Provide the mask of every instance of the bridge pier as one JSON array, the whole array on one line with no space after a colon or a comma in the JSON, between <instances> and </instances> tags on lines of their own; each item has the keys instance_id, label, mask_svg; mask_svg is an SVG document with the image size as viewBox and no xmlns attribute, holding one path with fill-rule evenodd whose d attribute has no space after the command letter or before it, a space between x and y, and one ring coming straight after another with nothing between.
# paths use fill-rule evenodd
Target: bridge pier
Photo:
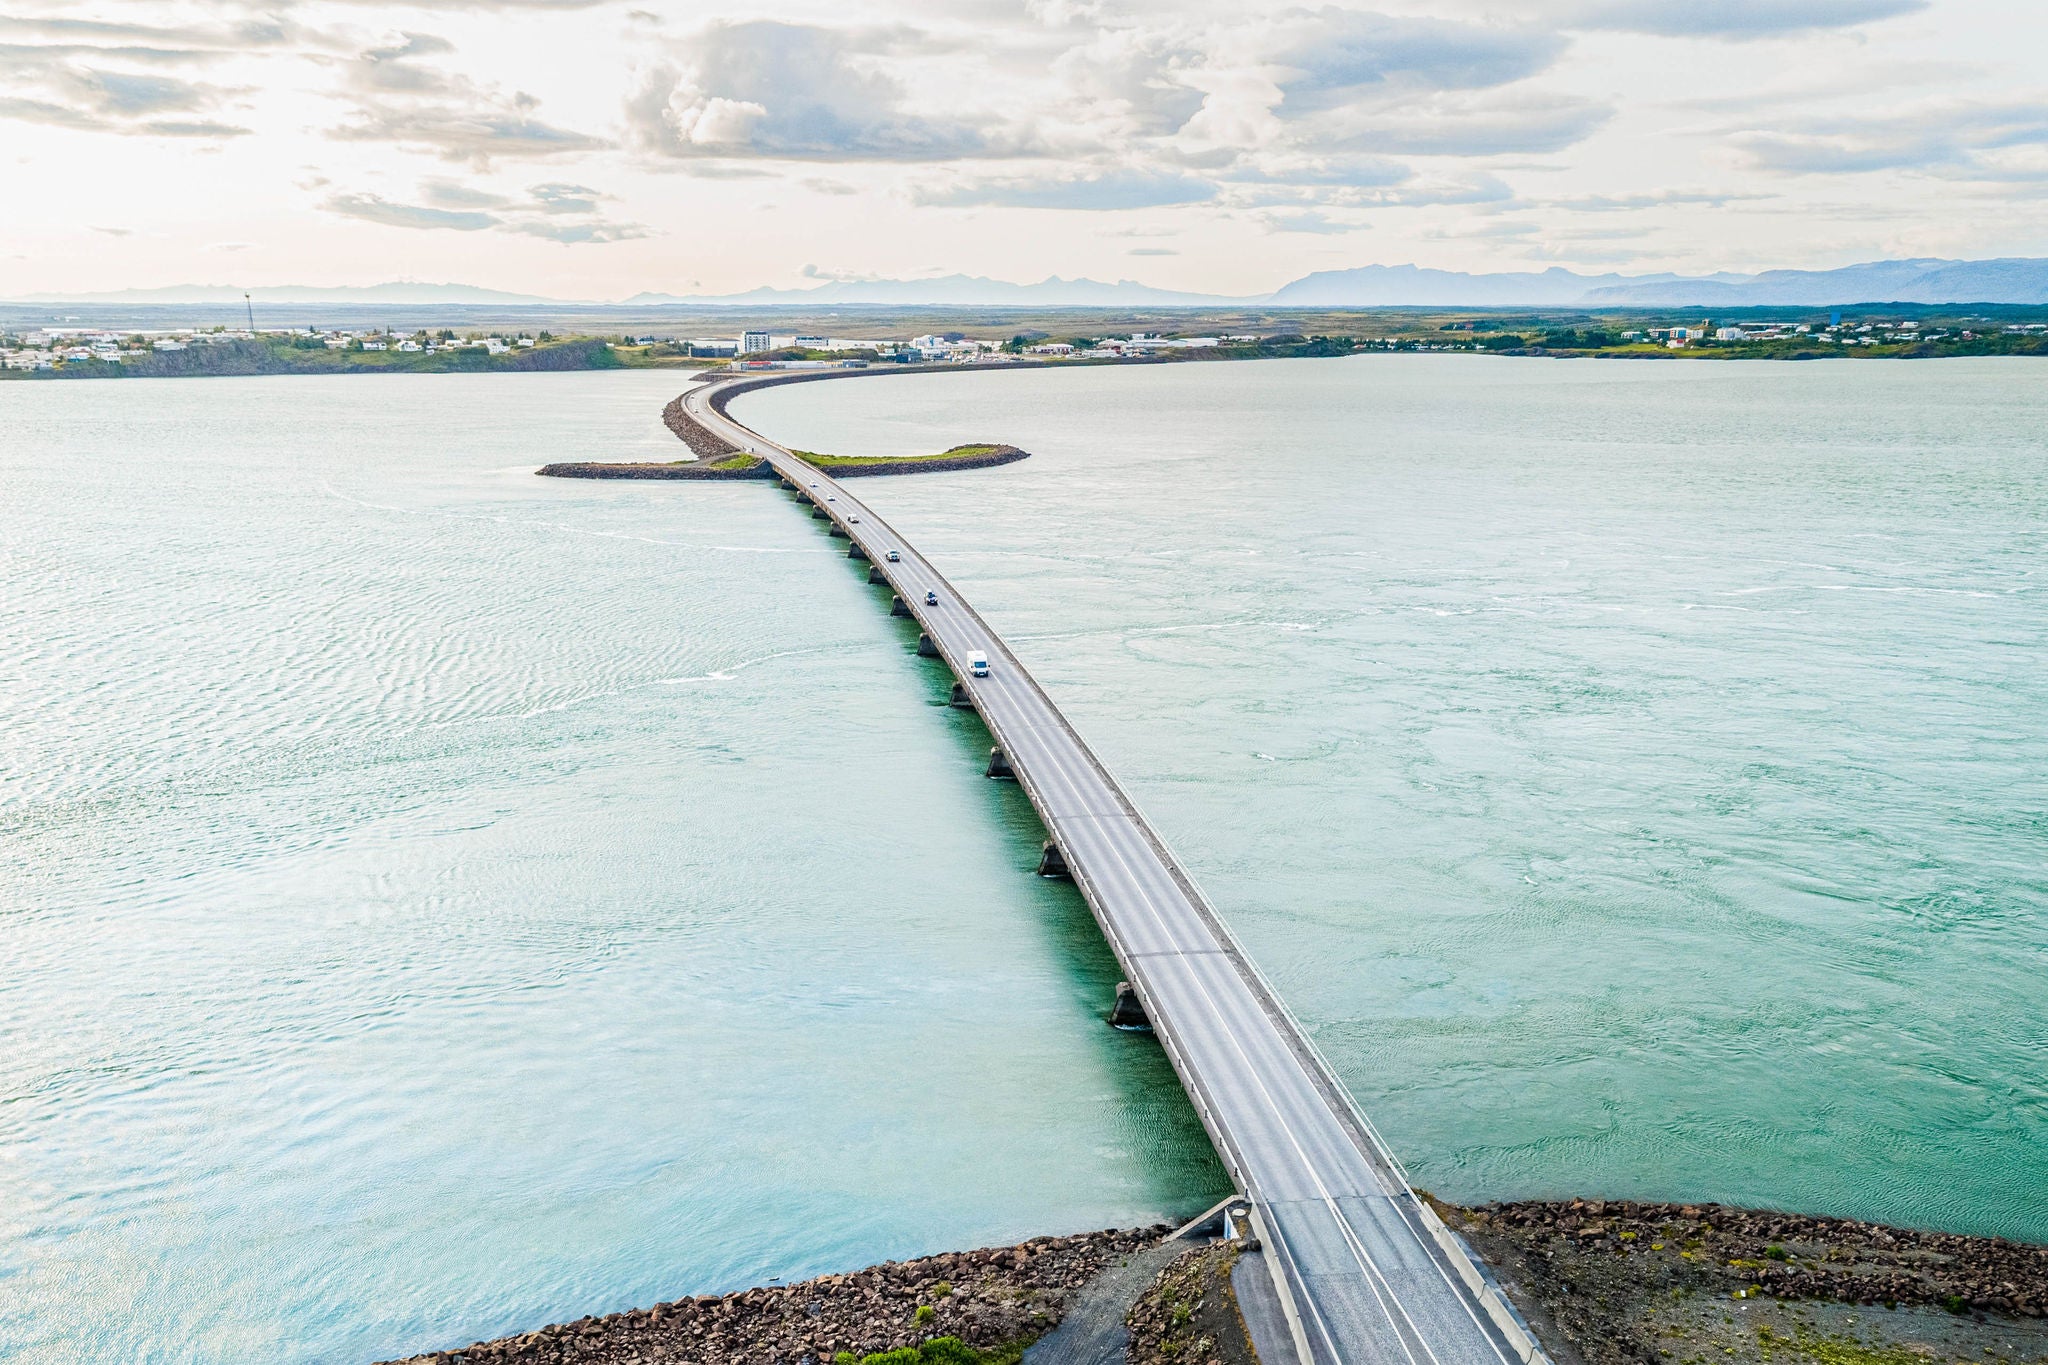
<instances>
[{"instance_id":1,"label":"bridge pier","mask_svg":"<svg viewBox=\"0 0 2048 1365\"><path fill-rule=\"evenodd\" d=\"M1056 841L1049 839L1043 842L1041 860L1037 870L1037 876L1048 878L1071 879L1071 873L1064 857L1063 851Z\"/></svg>"},{"instance_id":2,"label":"bridge pier","mask_svg":"<svg viewBox=\"0 0 2048 1365\"><path fill-rule=\"evenodd\" d=\"M833 522L829 529L829 535L836 538L850 538L846 529L837 522Z\"/></svg>"},{"instance_id":3,"label":"bridge pier","mask_svg":"<svg viewBox=\"0 0 2048 1365\"><path fill-rule=\"evenodd\" d=\"M1114 1004L1107 1020L1112 1027L1130 1031L1152 1031L1152 1025L1134 989L1128 981L1118 982Z\"/></svg>"},{"instance_id":4,"label":"bridge pier","mask_svg":"<svg viewBox=\"0 0 2048 1365\"><path fill-rule=\"evenodd\" d=\"M955 708L972 710L976 709L973 701L962 682L956 681L952 685L948 705Z\"/></svg>"},{"instance_id":5,"label":"bridge pier","mask_svg":"<svg viewBox=\"0 0 2048 1365\"><path fill-rule=\"evenodd\" d=\"M851 559L864 561L869 560L870 556L858 543L850 544L847 557Z\"/></svg>"},{"instance_id":6,"label":"bridge pier","mask_svg":"<svg viewBox=\"0 0 2048 1365\"><path fill-rule=\"evenodd\" d=\"M810 515L814 519L826 519L828 515L825 510L820 506L813 504L812 510Z\"/></svg>"},{"instance_id":7,"label":"bridge pier","mask_svg":"<svg viewBox=\"0 0 2048 1365\"><path fill-rule=\"evenodd\" d=\"M1016 781L1016 774L1002 748L998 746L991 749L985 776L991 779Z\"/></svg>"},{"instance_id":8,"label":"bridge pier","mask_svg":"<svg viewBox=\"0 0 2048 1365\"><path fill-rule=\"evenodd\" d=\"M930 658L938 658L942 656L928 634L921 633L918 640L917 653L919 657Z\"/></svg>"},{"instance_id":9,"label":"bridge pier","mask_svg":"<svg viewBox=\"0 0 2048 1365\"><path fill-rule=\"evenodd\" d=\"M879 565L871 564L868 571L867 582L872 585L885 584L889 581Z\"/></svg>"},{"instance_id":10,"label":"bridge pier","mask_svg":"<svg viewBox=\"0 0 2048 1365\"><path fill-rule=\"evenodd\" d=\"M902 618L910 618L912 614L904 600L899 596L892 596L890 612L891 617Z\"/></svg>"}]
</instances>

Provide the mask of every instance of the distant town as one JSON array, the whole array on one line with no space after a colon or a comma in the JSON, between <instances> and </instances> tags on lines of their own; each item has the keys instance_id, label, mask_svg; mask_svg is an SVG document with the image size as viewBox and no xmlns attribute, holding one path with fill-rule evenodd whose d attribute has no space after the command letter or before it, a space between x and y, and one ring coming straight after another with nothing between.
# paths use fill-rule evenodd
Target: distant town
<instances>
[{"instance_id":1,"label":"distant town","mask_svg":"<svg viewBox=\"0 0 2048 1365\"><path fill-rule=\"evenodd\" d=\"M1359 317L1382 324L1381 334L1360 336L1280 330L1183 332L1132 330L1111 334L1060 336L1027 327L1029 313L1017 314L992 335L937 330L902 338L743 328L735 335L687 335L680 332L560 335L538 328L277 327L273 328L191 327L138 330L58 323L0 334L0 374L9 377L180 376L330 372L729 367L736 370L863 368L876 365L1041 364L1240 359L1387 352L1443 352L1630 357L1682 354L1727 358L1809 359L1848 354L1899 356L2048 353L2048 322L1844 317L1836 311L1821 319L1694 321L1627 326L1595 318L1425 315Z\"/></svg>"}]
</instances>

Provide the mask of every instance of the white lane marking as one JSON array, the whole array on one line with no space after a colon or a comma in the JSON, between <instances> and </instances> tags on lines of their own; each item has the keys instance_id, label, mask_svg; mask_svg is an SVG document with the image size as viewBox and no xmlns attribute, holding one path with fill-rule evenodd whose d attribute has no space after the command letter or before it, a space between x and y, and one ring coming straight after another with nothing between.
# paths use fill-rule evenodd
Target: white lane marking
<instances>
[{"instance_id":1,"label":"white lane marking","mask_svg":"<svg viewBox=\"0 0 2048 1365\"><path fill-rule=\"evenodd\" d=\"M1209 1008L1209 1014L1240 1059L1295 1154L1317 1188L1321 1201L1365 1275L1366 1281L1404 1353L1414 1365L1419 1365L1406 1339L1410 1333L1434 1363L1439 1360L1418 1326L1394 1293L1391 1283L1377 1264L1330 1191L1315 1163L1311 1160L1259 1069L1253 1062L1233 1028L1229 1026L1221 1006L1203 979L1191 969L1190 979ZM1023 696L1018 695L1018 689L1009 685L1009 672L1021 670L1021 665L1000 638L989 638L984 645L992 652L999 652L1014 668L1005 671L1005 685L987 688L990 693L1008 702L1021 719L1028 719L1034 710L1044 711L1051 724L1026 726L1027 731L1051 730L1070 742L1065 746L1041 741L1047 763L1078 805L1089 805L1075 774L1069 771L1066 759L1059 751L1062 747L1079 752L1079 741L1063 718L1037 688L1023 689ZM1131 889L1135 891L1157 930L1170 942L1178 941L1151 892L1125 855L1108 826L1100 825L1103 846L1120 866ZM1404 1216L1399 1222L1417 1242L1424 1255L1437 1270L1441 1279L1459 1301L1497 1357L1505 1361L1489 1338L1473 1310L1443 1268L1420 1242L1420 1237ZM775 456L779 454L804 470L809 468L784 449L728 419L728 425L770 447L769 463L779 472L795 477L792 471L784 469ZM1316 1316L1319 1332L1335 1355L1336 1348L1320 1307L1304 1295ZM911 549L914 565L928 571L935 581L951 590L951 585L926 562L922 555ZM1393 1305L1410 1329L1405 1335L1388 1310L1388 1297L1393 1297ZM1263 1009L1255 1009L1251 1015L1272 1029L1271 1021ZM1297 1070L1301 1065L1292 1048L1280 1049ZM1187 908L1193 922L1206 933L1207 928L1189 904ZM1096 785L1101 785L1101 778L1092 765L1083 763ZM823 482L843 494L843 485L826 475ZM970 629L966 633L975 639L984 634L993 637L990 631L976 632ZM1157 853L1148 846L1149 862L1160 862ZM857 499L849 499L865 513L870 512L865 504ZM1116 805L1114 791L1107 791L1111 804ZM1133 817L1121 810L1118 818L1128 820ZM1017 761L1015 755L1010 755L1014 766ZM1185 902L1185 895L1174 897ZM979 619L970 615L970 622Z\"/></svg>"}]
</instances>

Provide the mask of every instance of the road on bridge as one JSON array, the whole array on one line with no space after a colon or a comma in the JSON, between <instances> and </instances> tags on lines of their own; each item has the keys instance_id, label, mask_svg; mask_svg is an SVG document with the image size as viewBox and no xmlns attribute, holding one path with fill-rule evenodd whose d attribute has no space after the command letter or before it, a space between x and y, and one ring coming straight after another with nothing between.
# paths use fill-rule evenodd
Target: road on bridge
<instances>
[{"instance_id":1,"label":"road on bridge","mask_svg":"<svg viewBox=\"0 0 2048 1365\"><path fill-rule=\"evenodd\" d=\"M711 399L747 387L743 382L703 385L685 394L685 411L713 433L766 459L880 567L966 691L1044 821L1139 998L1229 1172L1256 1212L1300 1365L1482 1365L1545 1360L1516 1315L1463 1246L1417 1198L1391 1154L1178 863L1108 772L998 635L915 547L843 484L719 411ZM989 676L972 677L967 659L985 653Z\"/></svg>"}]
</instances>

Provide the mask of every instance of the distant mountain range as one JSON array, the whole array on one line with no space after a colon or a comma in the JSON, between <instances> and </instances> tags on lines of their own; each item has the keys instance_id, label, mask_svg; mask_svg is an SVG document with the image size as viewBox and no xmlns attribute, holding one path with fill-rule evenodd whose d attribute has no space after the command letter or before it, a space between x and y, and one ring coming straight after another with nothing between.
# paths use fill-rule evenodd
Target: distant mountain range
<instances>
[{"instance_id":1,"label":"distant mountain range","mask_svg":"<svg viewBox=\"0 0 2048 1365\"><path fill-rule=\"evenodd\" d=\"M1106 283L1092 280L1051 277L1034 284L1019 284L982 277L957 274L923 280L836 281L806 289L759 288L742 293L716 296L683 296L646 292L623 301L626 306L653 305L742 306L824 303L850 305L917 306L922 305L1047 307L1052 306L1204 306L1253 301L1154 288L1129 280Z\"/></svg>"},{"instance_id":2,"label":"distant mountain range","mask_svg":"<svg viewBox=\"0 0 2048 1365\"><path fill-rule=\"evenodd\" d=\"M1407 266L1374 266L1310 274L1259 301L1274 306L1357 307L1434 306L1666 307L1689 306L1834 306L1863 303L1961 304L1965 303L2048 304L2048 258L2009 258L1983 261L1924 259L1872 262L1824 271L1775 270L1753 275L1725 273L1696 277L1673 275L1582 275L1557 267L1539 273L1467 274Z\"/></svg>"},{"instance_id":3,"label":"distant mountain range","mask_svg":"<svg viewBox=\"0 0 2048 1365\"><path fill-rule=\"evenodd\" d=\"M93 293L37 293L8 301L26 303L241 304L246 294L255 303L305 304L309 303L419 305L450 304L555 304L567 301L456 284L393 282L361 287L276 286L247 288L229 285L183 285Z\"/></svg>"},{"instance_id":4,"label":"distant mountain range","mask_svg":"<svg viewBox=\"0 0 2048 1365\"><path fill-rule=\"evenodd\" d=\"M1583 275L1558 267L1539 272L1471 274L1407 265L1376 265L1310 274L1266 295L1232 297L1158 289L1130 280L1107 282L1051 277L1030 285L958 274L923 280L835 281L801 289L763 288L728 295L637 294L613 307L963 306L1052 307L1517 307L1618 308L1824 306L1875 303L1966 304L2048 304L2048 258L2010 258L1970 261L1927 258L1871 262L1823 271L1775 270L1754 274L1672 275ZM246 290L259 304L568 305L573 301L452 284L389 283L366 287L278 286ZM24 303L227 304L240 303L245 290L234 286L185 286L91 294L38 294L15 300Z\"/></svg>"}]
</instances>

